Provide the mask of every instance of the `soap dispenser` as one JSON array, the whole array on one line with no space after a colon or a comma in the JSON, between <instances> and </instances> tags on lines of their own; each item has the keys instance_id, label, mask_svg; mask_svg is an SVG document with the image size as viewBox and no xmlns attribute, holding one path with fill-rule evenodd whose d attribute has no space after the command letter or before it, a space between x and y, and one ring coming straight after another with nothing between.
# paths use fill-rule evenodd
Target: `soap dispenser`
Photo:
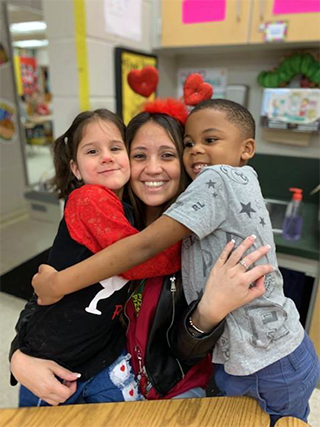
<instances>
[{"instance_id":1,"label":"soap dispenser","mask_svg":"<svg viewBox=\"0 0 320 427\"><path fill-rule=\"evenodd\" d=\"M293 192L291 201L289 203L286 210L284 222L283 227L282 237L287 240L296 241L300 239L302 231L302 225L303 221L302 216L302 189L296 188L289 188L289 191Z\"/></svg>"}]
</instances>

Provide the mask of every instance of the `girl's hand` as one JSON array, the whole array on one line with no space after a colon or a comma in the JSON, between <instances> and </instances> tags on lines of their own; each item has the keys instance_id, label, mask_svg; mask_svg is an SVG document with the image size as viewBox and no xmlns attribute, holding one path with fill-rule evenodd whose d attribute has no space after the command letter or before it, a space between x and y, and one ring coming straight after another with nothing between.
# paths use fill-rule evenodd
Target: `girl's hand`
<instances>
[{"instance_id":1,"label":"girl's hand","mask_svg":"<svg viewBox=\"0 0 320 427\"><path fill-rule=\"evenodd\" d=\"M62 295L57 293L57 287L55 283L58 273L54 268L48 265L39 265L38 273L33 276L32 283L34 290L38 297L37 301L39 305L49 305L55 303L64 297Z\"/></svg>"},{"instance_id":2,"label":"girl's hand","mask_svg":"<svg viewBox=\"0 0 320 427\"><path fill-rule=\"evenodd\" d=\"M55 406L66 401L77 389L77 380L80 374L74 373L62 367L53 361L35 358L27 355L18 350L12 355L11 366L11 371L17 381L28 389L37 396L51 405ZM63 380L62 384L56 377L56 376Z\"/></svg>"},{"instance_id":3,"label":"girl's hand","mask_svg":"<svg viewBox=\"0 0 320 427\"><path fill-rule=\"evenodd\" d=\"M266 254L271 249L269 245L261 247L243 258L242 257L254 242L256 236L250 236L242 242L236 250L230 255L234 245L234 241L230 241L226 246L210 273L203 295L196 309L192 315L195 324L201 329L205 331L210 331L228 314L232 311L247 304L257 298L263 295L265 291L264 284L264 275L273 271L272 265L259 265L251 269L247 270L245 266L249 267ZM239 263L240 259L245 265ZM253 282L255 286L250 286Z\"/></svg>"}]
</instances>

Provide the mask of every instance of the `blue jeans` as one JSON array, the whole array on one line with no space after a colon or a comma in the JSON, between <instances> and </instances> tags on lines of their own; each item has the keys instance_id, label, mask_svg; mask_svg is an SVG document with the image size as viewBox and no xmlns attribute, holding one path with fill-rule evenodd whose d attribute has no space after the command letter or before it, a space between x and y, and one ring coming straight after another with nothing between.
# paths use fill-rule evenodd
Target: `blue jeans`
<instances>
[{"instance_id":1,"label":"blue jeans","mask_svg":"<svg viewBox=\"0 0 320 427\"><path fill-rule=\"evenodd\" d=\"M116 402L138 400L142 400L141 396L138 391L138 389L129 360L132 356L123 352L112 365L105 369L95 376L85 382L77 381L77 389L73 395L61 405L77 404L80 403L95 403ZM51 406L47 403L40 399L25 387L21 385L19 395L19 407L44 406Z\"/></svg>"},{"instance_id":2,"label":"blue jeans","mask_svg":"<svg viewBox=\"0 0 320 427\"><path fill-rule=\"evenodd\" d=\"M174 399L180 399L197 398L201 398L206 397L206 393L204 389L200 387L194 387L194 388L187 390L187 391L173 397L171 398Z\"/></svg>"},{"instance_id":3,"label":"blue jeans","mask_svg":"<svg viewBox=\"0 0 320 427\"><path fill-rule=\"evenodd\" d=\"M263 410L269 414L271 418L272 424L278 419L284 416L292 416L300 419L306 422L310 411L308 402L311 395L319 380L320 374L320 365L313 345L308 335L305 333L304 339L297 349L287 356L253 374L245 376L235 376L227 374L222 364L215 364L215 377L216 383L223 396L250 396L256 399Z\"/></svg>"}]
</instances>

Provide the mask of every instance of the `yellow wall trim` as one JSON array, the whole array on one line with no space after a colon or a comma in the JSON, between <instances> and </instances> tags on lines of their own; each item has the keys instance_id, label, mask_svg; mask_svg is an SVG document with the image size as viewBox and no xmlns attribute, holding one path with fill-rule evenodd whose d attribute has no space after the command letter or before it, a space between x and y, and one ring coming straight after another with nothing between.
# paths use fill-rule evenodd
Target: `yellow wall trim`
<instances>
[{"instance_id":1,"label":"yellow wall trim","mask_svg":"<svg viewBox=\"0 0 320 427\"><path fill-rule=\"evenodd\" d=\"M89 87L88 61L87 58L86 31L86 23L85 0L73 0L74 6L75 32L75 36L76 52L78 72L79 88L79 103L81 111L90 110Z\"/></svg>"}]
</instances>

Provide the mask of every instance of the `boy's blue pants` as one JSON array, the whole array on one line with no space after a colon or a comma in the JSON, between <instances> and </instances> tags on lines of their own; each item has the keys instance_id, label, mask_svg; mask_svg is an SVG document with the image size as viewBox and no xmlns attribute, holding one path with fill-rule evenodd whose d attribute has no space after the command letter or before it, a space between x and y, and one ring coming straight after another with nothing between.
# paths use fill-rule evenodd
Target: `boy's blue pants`
<instances>
[{"instance_id":1,"label":"boy's blue pants","mask_svg":"<svg viewBox=\"0 0 320 427\"><path fill-rule=\"evenodd\" d=\"M308 401L319 380L320 374L320 364L313 345L308 335L305 333L304 339L297 349L287 356L253 374L246 376L234 376L226 373L222 364L215 364L215 377L216 383L222 395L229 396L250 396L256 399L263 410L271 416L272 424L278 419L284 416L291 416L302 419L306 423L310 410Z\"/></svg>"}]
</instances>

